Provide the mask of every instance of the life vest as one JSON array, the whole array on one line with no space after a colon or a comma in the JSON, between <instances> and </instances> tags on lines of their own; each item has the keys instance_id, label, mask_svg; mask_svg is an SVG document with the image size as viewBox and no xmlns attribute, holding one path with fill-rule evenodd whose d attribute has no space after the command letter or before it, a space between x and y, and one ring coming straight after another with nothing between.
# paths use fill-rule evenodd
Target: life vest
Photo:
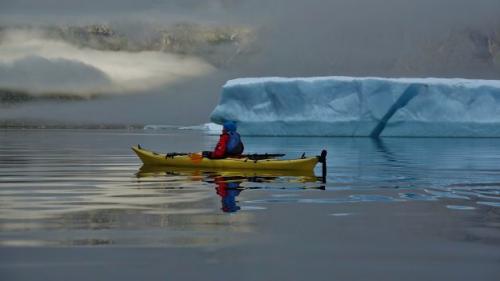
<instances>
[{"instance_id":1,"label":"life vest","mask_svg":"<svg viewBox=\"0 0 500 281\"><path fill-rule=\"evenodd\" d=\"M238 132L229 132L228 131L229 139L226 146L226 153L230 155L237 155L242 153L244 149L243 143L241 142L241 138Z\"/></svg>"}]
</instances>

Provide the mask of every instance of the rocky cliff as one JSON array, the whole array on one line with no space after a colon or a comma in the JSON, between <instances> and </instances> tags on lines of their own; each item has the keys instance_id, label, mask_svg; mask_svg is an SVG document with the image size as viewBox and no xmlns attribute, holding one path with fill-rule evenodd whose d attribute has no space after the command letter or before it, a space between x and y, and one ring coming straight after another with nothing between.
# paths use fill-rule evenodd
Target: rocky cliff
<instances>
[{"instance_id":1,"label":"rocky cliff","mask_svg":"<svg viewBox=\"0 0 500 281\"><path fill-rule=\"evenodd\" d=\"M184 23L163 26L148 26L142 29L140 34L124 31L118 31L106 24L97 24L81 26L32 26L28 25L11 27L0 27L0 39L2 34L12 29L30 30L43 33L46 37L67 42L80 47L100 50L123 51L137 52L144 51L159 51L183 55L192 55L203 58L216 67L224 67L236 56L252 51L252 44L255 39L255 32L252 28L237 26L212 26Z\"/></svg>"}]
</instances>

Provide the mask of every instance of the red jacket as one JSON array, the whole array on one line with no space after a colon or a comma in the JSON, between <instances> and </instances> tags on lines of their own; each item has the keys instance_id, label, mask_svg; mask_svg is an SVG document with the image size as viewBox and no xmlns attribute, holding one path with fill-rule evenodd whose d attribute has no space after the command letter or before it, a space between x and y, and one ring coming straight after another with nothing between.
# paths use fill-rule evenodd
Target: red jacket
<instances>
[{"instance_id":1,"label":"red jacket","mask_svg":"<svg viewBox=\"0 0 500 281\"><path fill-rule=\"evenodd\" d=\"M229 135L225 132L223 132L220 136L220 138L211 156L213 158L224 158L226 155L226 150L227 144L229 140Z\"/></svg>"}]
</instances>

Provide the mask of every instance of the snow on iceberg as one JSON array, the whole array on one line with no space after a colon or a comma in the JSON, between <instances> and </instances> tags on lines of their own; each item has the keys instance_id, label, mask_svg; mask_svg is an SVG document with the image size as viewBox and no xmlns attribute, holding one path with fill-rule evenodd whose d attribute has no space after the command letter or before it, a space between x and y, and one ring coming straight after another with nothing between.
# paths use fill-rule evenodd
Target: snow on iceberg
<instances>
[{"instance_id":1,"label":"snow on iceberg","mask_svg":"<svg viewBox=\"0 0 500 281\"><path fill-rule=\"evenodd\" d=\"M377 78L333 77L287 78L270 77L268 78L242 78L228 81L223 87L220 102L211 114L211 121L220 124L225 120L237 121L240 133L249 135L286 136L372 136L437 137L500 137L500 80L443 79L439 78Z\"/></svg>"}]
</instances>

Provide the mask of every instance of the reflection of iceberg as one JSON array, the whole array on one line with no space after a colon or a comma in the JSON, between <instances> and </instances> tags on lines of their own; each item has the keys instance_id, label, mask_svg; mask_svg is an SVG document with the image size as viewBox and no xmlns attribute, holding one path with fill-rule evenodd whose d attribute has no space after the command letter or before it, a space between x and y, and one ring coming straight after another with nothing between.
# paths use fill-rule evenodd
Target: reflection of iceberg
<instances>
[{"instance_id":1,"label":"reflection of iceberg","mask_svg":"<svg viewBox=\"0 0 500 281\"><path fill-rule=\"evenodd\" d=\"M224 85L220 102L211 115L212 122L220 123L224 120L234 120L238 122L240 132L247 135L342 136L410 136L469 137L500 137L500 81L490 80L442 79L433 78L417 79L403 78L399 79L336 77L317 77L315 78L252 78L231 80Z\"/></svg>"}]
</instances>

